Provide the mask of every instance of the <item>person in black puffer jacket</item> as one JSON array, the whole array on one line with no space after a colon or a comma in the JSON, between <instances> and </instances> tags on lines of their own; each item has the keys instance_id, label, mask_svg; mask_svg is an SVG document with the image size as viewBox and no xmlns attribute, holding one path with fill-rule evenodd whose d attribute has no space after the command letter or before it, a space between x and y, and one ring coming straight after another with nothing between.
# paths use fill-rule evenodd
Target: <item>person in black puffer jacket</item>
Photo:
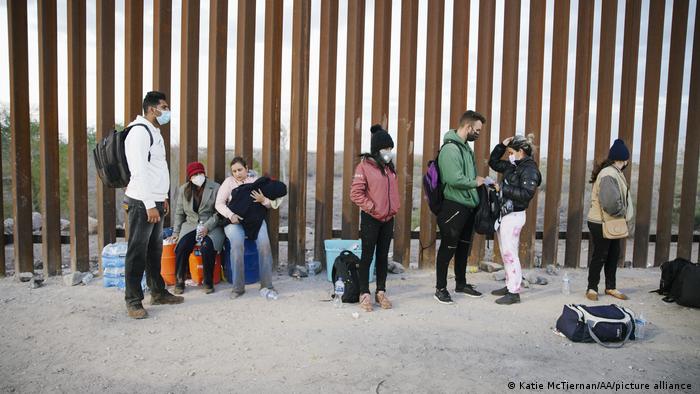
<instances>
[{"instance_id":1,"label":"person in black puffer jacket","mask_svg":"<svg viewBox=\"0 0 700 394\"><path fill-rule=\"evenodd\" d=\"M492 295L503 296L495 301L499 304L511 304L520 302L519 294L521 290L522 274L518 253L519 247L519 236L526 219L525 211L541 182L541 176L537 163L531 158L534 147L534 136L529 136L516 135L505 140L494 148L490 155L489 166L503 175L503 181L495 186L501 200L501 221L497 223L498 239L506 275L506 287L493 291ZM508 160L500 160L507 152Z\"/></svg>"}]
</instances>

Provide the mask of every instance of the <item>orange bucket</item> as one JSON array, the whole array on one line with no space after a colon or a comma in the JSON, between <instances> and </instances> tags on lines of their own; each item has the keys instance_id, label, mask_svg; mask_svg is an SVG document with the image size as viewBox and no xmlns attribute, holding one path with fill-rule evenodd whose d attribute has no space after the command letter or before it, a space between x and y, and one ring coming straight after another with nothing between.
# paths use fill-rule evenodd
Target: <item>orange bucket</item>
<instances>
[{"instance_id":1,"label":"orange bucket","mask_svg":"<svg viewBox=\"0 0 700 394\"><path fill-rule=\"evenodd\" d=\"M189 257L189 263L190 275L192 280L199 285L202 285L203 281L203 269L202 256L196 256L194 250ZM213 272L213 283L217 285L220 281L221 275L222 266L221 268L220 256L221 255L217 254L215 260L215 264Z\"/></svg>"},{"instance_id":2,"label":"orange bucket","mask_svg":"<svg viewBox=\"0 0 700 394\"><path fill-rule=\"evenodd\" d=\"M176 261L175 250L176 244L164 244L163 247L161 262L161 275L166 285L175 285L176 281Z\"/></svg>"}]
</instances>

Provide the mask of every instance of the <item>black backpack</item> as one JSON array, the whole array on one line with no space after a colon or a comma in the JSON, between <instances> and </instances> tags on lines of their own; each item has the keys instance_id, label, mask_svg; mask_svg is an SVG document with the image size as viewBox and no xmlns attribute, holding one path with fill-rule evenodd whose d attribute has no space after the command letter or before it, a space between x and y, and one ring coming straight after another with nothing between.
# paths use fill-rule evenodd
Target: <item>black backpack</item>
<instances>
[{"instance_id":1,"label":"black backpack","mask_svg":"<svg viewBox=\"0 0 700 394\"><path fill-rule=\"evenodd\" d=\"M495 188L482 185L477 188L479 199L479 204L476 211L474 229L476 233L484 235L491 235L495 233L494 225L500 219L500 205L498 195Z\"/></svg>"},{"instance_id":2,"label":"black backpack","mask_svg":"<svg viewBox=\"0 0 700 394\"><path fill-rule=\"evenodd\" d=\"M665 296L662 301L669 302L675 302L683 306L700 308L700 266L682 258L678 258L664 263L660 266L662 271L659 289L653 291Z\"/></svg>"},{"instance_id":3,"label":"black backpack","mask_svg":"<svg viewBox=\"0 0 700 394\"><path fill-rule=\"evenodd\" d=\"M431 211L436 215L438 215L441 209L444 199L443 186L440 177L440 172L438 163L439 151L435 159L428 162L427 170L423 177L423 184L424 196ZM455 141L447 140L442 146L440 150L448 143L453 143L459 146Z\"/></svg>"},{"instance_id":4,"label":"black backpack","mask_svg":"<svg viewBox=\"0 0 700 394\"><path fill-rule=\"evenodd\" d=\"M359 302L360 293L359 284L359 269L360 259L353 253L347 250L343 250L335 260L332 270L332 275L333 285L337 281L338 277L342 277L345 285L344 293L341 299L343 303L355 303Z\"/></svg>"},{"instance_id":5,"label":"black backpack","mask_svg":"<svg viewBox=\"0 0 700 394\"><path fill-rule=\"evenodd\" d=\"M123 188L127 186L130 180L131 174L128 165L125 150L125 141L131 129L136 126L142 126L147 130L150 138L150 147L154 142L153 136L149 128L143 124L135 124L120 131L114 130L100 141L93 150L93 156L97 173L105 187L116 188ZM151 155L149 150L148 160L150 163Z\"/></svg>"}]
</instances>

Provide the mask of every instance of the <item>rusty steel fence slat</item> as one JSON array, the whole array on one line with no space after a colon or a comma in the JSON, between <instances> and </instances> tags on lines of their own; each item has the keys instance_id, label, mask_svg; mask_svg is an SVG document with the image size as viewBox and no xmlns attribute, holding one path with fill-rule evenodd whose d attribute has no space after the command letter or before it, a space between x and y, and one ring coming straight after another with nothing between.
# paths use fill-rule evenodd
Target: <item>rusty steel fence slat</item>
<instances>
[{"instance_id":1,"label":"rusty steel fence slat","mask_svg":"<svg viewBox=\"0 0 700 394\"><path fill-rule=\"evenodd\" d=\"M336 88L337 63L338 27L339 4L337 0L329 0L323 2L321 6L321 25L319 61L318 120L316 154L315 215L314 254L316 261L325 261L325 253L324 240L332 237L334 200L333 196L334 190L335 150Z\"/></svg>"},{"instance_id":2,"label":"rusty steel fence slat","mask_svg":"<svg viewBox=\"0 0 700 394\"><path fill-rule=\"evenodd\" d=\"M411 240L413 201L413 173L415 130L416 89L416 67L417 45L418 15L418 0L404 0L401 4L401 37L399 67L399 88L397 133L398 137L396 161L398 176L398 186L400 195L404 196L402 205L396 217L394 239L394 259L401 264L409 264L411 257Z\"/></svg>"}]
</instances>

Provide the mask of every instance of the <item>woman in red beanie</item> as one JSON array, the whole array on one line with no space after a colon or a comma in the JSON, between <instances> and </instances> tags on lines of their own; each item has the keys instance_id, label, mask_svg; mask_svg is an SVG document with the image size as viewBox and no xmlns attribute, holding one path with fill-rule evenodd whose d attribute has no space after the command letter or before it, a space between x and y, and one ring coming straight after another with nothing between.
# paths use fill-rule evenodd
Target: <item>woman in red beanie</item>
<instances>
[{"instance_id":1,"label":"woman in red beanie","mask_svg":"<svg viewBox=\"0 0 700 394\"><path fill-rule=\"evenodd\" d=\"M215 208L216 198L220 185L212 180L208 179L203 164L199 162L192 162L187 165L187 182L179 187L178 191L172 240L177 241L175 252L176 256L176 279L175 294L182 294L184 291L189 257L196 245L200 247L203 264L203 287L206 294L214 292L213 281L213 276L216 254L221 251L225 237L222 227L219 226ZM202 226L198 233L197 228L201 222Z\"/></svg>"}]
</instances>

